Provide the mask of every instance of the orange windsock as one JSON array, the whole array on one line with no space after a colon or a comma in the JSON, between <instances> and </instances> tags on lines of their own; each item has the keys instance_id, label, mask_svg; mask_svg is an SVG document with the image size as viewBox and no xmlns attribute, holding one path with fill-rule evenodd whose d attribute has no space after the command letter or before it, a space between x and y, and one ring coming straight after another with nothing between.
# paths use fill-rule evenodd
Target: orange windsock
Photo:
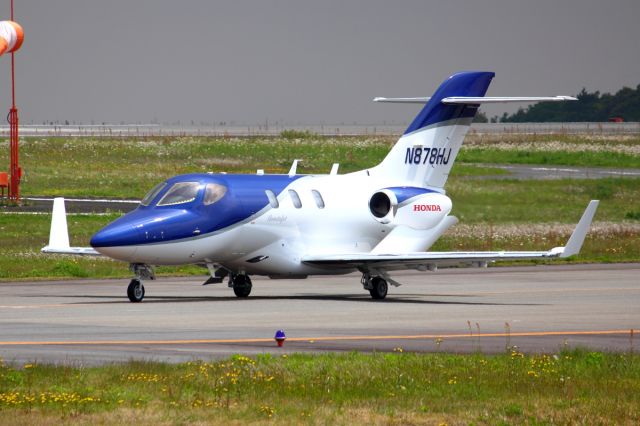
<instances>
[{"instance_id":1,"label":"orange windsock","mask_svg":"<svg viewBox=\"0 0 640 426\"><path fill-rule=\"evenodd\" d=\"M24 32L22 28L18 23L11 21L0 21L0 55L17 51L21 46L24 40Z\"/></svg>"}]
</instances>

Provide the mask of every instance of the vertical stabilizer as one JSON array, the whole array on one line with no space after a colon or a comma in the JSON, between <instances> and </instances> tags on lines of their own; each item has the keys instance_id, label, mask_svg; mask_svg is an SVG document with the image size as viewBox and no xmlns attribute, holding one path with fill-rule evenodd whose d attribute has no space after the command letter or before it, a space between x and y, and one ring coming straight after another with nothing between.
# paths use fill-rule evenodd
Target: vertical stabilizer
<instances>
[{"instance_id":1,"label":"vertical stabilizer","mask_svg":"<svg viewBox=\"0 0 640 426\"><path fill-rule=\"evenodd\" d=\"M450 97L483 97L495 73L491 72L481 72L473 71L454 74L442 83L386 157L380 164L371 170L372 175L397 179L411 186L443 188L464 138L480 104L443 104L442 99Z\"/></svg>"}]
</instances>

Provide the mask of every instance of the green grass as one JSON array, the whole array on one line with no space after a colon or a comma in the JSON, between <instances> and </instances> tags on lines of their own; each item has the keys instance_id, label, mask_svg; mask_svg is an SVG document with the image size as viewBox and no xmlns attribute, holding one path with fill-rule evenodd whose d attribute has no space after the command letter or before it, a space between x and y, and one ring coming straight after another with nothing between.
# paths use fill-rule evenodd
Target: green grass
<instances>
[{"instance_id":1,"label":"green grass","mask_svg":"<svg viewBox=\"0 0 640 426\"><path fill-rule=\"evenodd\" d=\"M334 162L341 162L341 172L351 171L375 165L389 150L389 141L382 139L363 141L355 138L333 139L241 138L168 138L119 139L67 139L61 138L27 139L21 147L23 168L26 174L22 188L23 194L134 198L140 199L156 183L177 174L196 172L206 172L255 173L258 168L263 169L268 173L287 173L293 159L302 159L298 171L302 173L328 173Z\"/></svg>"},{"instance_id":2,"label":"green grass","mask_svg":"<svg viewBox=\"0 0 640 426\"><path fill-rule=\"evenodd\" d=\"M640 420L640 356L631 354L610 354L580 350L560 352L554 355L526 355L515 350L498 356L402 353L399 347L396 353L307 355L301 354L274 356L266 354L253 358L237 356L224 360L173 365L148 362L136 362L87 368L30 364L18 367L0 366L0 423L11 424L93 423L182 424L204 422L218 424L239 423L316 424L564 424L573 423L604 424L637 424Z\"/></svg>"},{"instance_id":3,"label":"green grass","mask_svg":"<svg viewBox=\"0 0 640 426\"><path fill-rule=\"evenodd\" d=\"M640 168L640 156L613 152L611 152L605 155L601 152L594 152L584 151L580 152L554 151L503 150L487 148L468 148L461 151L457 160L462 162L473 163L514 164L557 165L593 167L621 167Z\"/></svg>"},{"instance_id":4,"label":"green grass","mask_svg":"<svg viewBox=\"0 0 640 426\"><path fill-rule=\"evenodd\" d=\"M59 137L37 138L25 138L21 143L21 164L25 174L21 192L26 195L55 195L93 197L140 198L156 183L176 174L195 172L255 173L256 169L263 169L268 173L286 173L294 159L302 159L298 169L300 173L328 173L333 163L340 163L340 174L374 166L382 160L397 139L396 137L323 137L308 132L286 131L280 137L188 137L66 138ZM472 135L468 136L452 172L452 176L476 175L485 172L492 175L503 173L496 170L475 170L457 163L516 163L591 166L640 167L640 136L600 138L559 135ZM7 158L0 165L0 170L7 170ZM6 141L0 143L0 149L9 148Z\"/></svg>"},{"instance_id":5,"label":"green grass","mask_svg":"<svg viewBox=\"0 0 640 426\"><path fill-rule=\"evenodd\" d=\"M463 223L536 223L547 222L576 223L590 199L602 200L594 220L620 222L630 218L626 213L640 210L640 179L631 178L532 180L527 181L502 179L498 180L488 179L462 179L451 178L446 185L447 194L453 201L452 214L457 216Z\"/></svg>"}]
</instances>

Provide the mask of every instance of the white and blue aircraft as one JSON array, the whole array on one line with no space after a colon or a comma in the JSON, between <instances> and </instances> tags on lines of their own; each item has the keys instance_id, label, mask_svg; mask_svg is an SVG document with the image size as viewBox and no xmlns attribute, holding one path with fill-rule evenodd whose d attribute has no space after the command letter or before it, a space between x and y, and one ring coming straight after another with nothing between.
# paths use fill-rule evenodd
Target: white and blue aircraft
<instances>
[{"instance_id":1,"label":"white and blue aircraft","mask_svg":"<svg viewBox=\"0 0 640 426\"><path fill-rule=\"evenodd\" d=\"M139 207L114 221L96 233L90 241L91 247L70 247L63 199L55 199L49 244L41 250L46 253L105 256L129 263L133 275L126 294L132 302L141 302L146 294L142 281L155 279L154 265L200 264L207 267L211 276L205 284L220 282L226 277L236 296L248 297L252 289L251 274L274 278L305 278L310 275L335 275L361 271L361 283L374 299L385 299L389 284L401 285L389 275L394 271L409 269L432 271L440 267L464 265L481 267L498 260L566 258L579 252L599 202L591 201L565 247L558 247L545 251L434 252L426 250L458 220L450 215L452 202L443 189L460 147L480 104L496 102L527 102L572 100L567 96L510 98L484 97L494 72L461 72L448 77L430 98L376 98L377 101L426 103L423 108L381 163L365 170L338 176L336 164L328 175L301 175L296 173L297 159L287 175L234 175L209 173L179 175L158 184L141 201Z\"/></svg>"}]
</instances>

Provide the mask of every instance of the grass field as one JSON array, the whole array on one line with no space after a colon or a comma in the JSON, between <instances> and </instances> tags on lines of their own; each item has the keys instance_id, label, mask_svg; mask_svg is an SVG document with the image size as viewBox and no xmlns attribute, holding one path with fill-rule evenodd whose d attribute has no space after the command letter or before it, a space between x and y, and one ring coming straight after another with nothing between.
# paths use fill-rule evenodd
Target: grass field
<instances>
[{"instance_id":1,"label":"grass field","mask_svg":"<svg viewBox=\"0 0 640 426\"><path fill-rule=\"evenodd\" d=\"M564 244L572 228L564 225L575 224L590 198L602 200L595 220L598 226L589 236L579 261L639 261L640 255L640 179L618 178L591 180L509 180L505 170L478 165L488 163L535 163L588 166L640 167L640 136L504 135L469 134L445 188L454 203L453 213L462 222L436 244L435 250L541 249ZM341 174L378 164L395 141L395 137L351 137L327 138L307 133L291 132L282 137L223 138L198 137L100 138L28 138L21 142L24 177L22 195L57 195L85 197L141 198L147 190L161 180L179 173L213 171L244 172L253 173L262 167L266 172L285 173L294 158L304 159L299 168L302 173L326 173L334 162L341 162ZM35 216L0 214L0 280L54 277L118 277L130 275L126 265L102 259L78 259L40 255L39 250L48 240L50 215ZM72 245L87 245L92 234L118 215L103 216L69 216ZM205 272L197 267L160 268L161 274L191 274ZM482 178L501 174L501 179ZM5 149L6 141L0 143L0 149Z\"/></svg>"},{"instance_id":2,"label":"grass field","mask_svg":"<svg viewBox=\"0 0 640 426\"><path fill-rule=\"evenodd\" d=\"M21 160L25 175L22 187L23 194L133 198L140 198L156 183L176 174L193 172L222 171L233 173L255 173L256 169L263 169L268 173L286 173L293 159L302 159L298 169L300 173L328 173L333 163L340 162L340 172L344 173L371 167L382 159L396 141L397 137L323 137L303 133L301 138L263 137L242 138L184 137L113 138L28 138L21 142ZM472 134L468 136L458 158L458 163L490 163L547 164L585 166L640 167L640 136L599 137L556 135L508 135L492 136ZM456 172L459 176L480 173L468 167L462 167ZM8 142L0 142L0 150L8 150ZM8 165L0 164L0 170L8 170Z\"/></svg>"},{"instance_id":3,"label":"grass field","mask_svg":"<svg viewBox=\"0 0 640 426\"><path fill-rule=\"evenodd\" d=\"M501 355L411 354L397 348L396 353L304 355L300 354L251 358L239 355L223 360L172 365L148 362L137 362L88 368L29 364L17 367L0 365L0 424L191 424L196 423L231 424L492 424L638 424L640 420L640 356L632 354L609 354L582 350L564 351L550 355L525 355L514 348Z\"/></svg>"}]
</instances>

